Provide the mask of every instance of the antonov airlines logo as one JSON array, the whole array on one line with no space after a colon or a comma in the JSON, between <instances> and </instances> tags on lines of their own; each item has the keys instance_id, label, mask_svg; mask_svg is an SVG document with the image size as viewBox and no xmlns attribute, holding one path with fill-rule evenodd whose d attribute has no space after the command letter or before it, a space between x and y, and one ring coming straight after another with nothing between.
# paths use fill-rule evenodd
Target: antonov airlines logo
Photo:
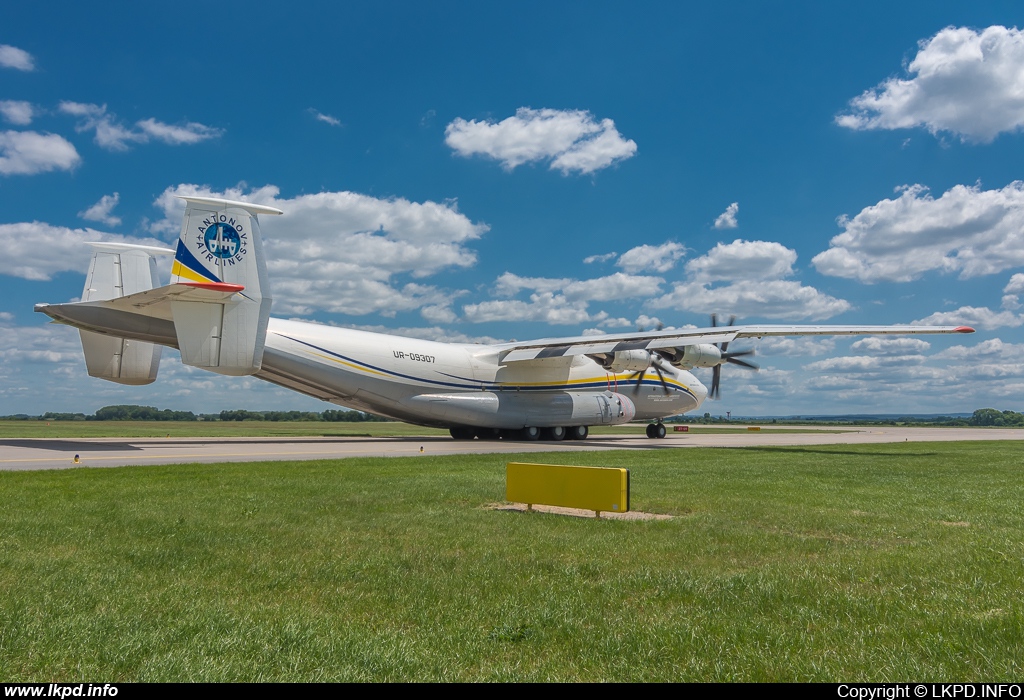
<instances>
[{"instance_id":1,"label":"antonov airlines logo","mask_svg":"<svg viewBox=\"0 0 1024 700\"><path fill-rule=\"evenodd\" d=\"M245 222L227 214L217 214L211 213L199 222L195 239L197 258L212 263L219 259L225 266L243 262L243 256L247 253L248 233L244 228Z\"/></svg>"}]
</instances>

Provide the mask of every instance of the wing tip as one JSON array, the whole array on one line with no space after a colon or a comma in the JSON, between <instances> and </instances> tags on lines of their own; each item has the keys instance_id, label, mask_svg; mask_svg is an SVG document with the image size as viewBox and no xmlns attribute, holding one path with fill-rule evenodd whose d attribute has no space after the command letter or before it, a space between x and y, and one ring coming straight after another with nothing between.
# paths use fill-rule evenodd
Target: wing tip
<instances>
[{"instance_id":1,"label":"wing tip","mask_svg":"<svg viewBox=\"0 0 1024 700\"><path fill-rule=\"evenodd\" d=\"M959 333L974 333L975 329L971 327L967 326L959 326L954 329L954 332Z\"/></svg>"}]
</instances>

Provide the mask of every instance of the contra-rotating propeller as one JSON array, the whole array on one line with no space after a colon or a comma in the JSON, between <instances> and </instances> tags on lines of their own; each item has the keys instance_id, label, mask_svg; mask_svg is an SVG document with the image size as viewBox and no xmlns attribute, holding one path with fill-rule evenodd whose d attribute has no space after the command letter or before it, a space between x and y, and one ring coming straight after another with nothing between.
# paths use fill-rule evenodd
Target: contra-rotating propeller
<instances>
[{"instance_id":1,"label":"contra-rotating propeller","mask_svg":"<svg viewBox=\"0 0 1024 700\"><path fill-rule=\"evenodd\" d=\"M759 370L758 364L736 358L753 355L755 351L751 349L733 352L726 351L730 342L725 342L716 344L720 351L723 363L727 363L734 364L748 369ZM720 384L722 364L718 364L713 367L712 384L709 392L709 396L714 399L720 398ZM711 314L711 327L718 327L717 318L717 314ZM733 314L725 326L730 326L734 325L736 318Z\"/></svg>"}]
</instances>

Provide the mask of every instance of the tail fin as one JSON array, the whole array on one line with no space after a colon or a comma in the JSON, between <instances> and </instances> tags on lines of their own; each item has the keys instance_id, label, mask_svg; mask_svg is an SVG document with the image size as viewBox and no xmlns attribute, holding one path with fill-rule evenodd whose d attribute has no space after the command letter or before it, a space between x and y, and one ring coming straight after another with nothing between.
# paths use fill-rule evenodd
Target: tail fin
<instances>
[{"instance_id":1,"label":"tail fin","mask_svg":"<svg viewBox=\"0 0 1024 700\"><path fill-rule=\"evenodd\" d=\"M154 255L166 255L172 252L163 248L114 243L92 243L94 252L82 294L82 302L109 300L152 289L157 285L158 280ZM156 379L161 353L161 347L151 343L80 330L80 335L89 375L122 384L141 385L152 383Z\"/></svg>"},{"instance_id":2,"label":"tail fin","mask_svg":"<svg viewBox=\"0 0 1024 700\"><path fill-rule=\"evenodd\" d=\"M184 196L187 206L173 264L171 282L206 289L238 292L224 304L177 300L171 303L176 335L183 363L228 375L248 375L260 370L272 299L269 288L257 214L281 214L281 210L260 205L212 198Z\"/></svg>"}]
</instances>

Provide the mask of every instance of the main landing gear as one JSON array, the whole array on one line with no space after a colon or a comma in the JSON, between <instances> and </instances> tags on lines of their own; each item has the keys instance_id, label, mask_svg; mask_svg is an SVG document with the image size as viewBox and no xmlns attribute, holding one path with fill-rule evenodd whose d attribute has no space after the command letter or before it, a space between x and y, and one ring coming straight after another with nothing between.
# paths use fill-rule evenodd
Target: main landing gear
<instances>
[{"instance_id":1,"label":"main landing gear","mask_svg":"<svg viewBox=\"0 0 1024 700\"><path fill-rule=\"evenodd\" d=\"M539 428L535 426L528 426L517 430L507 429L501 430L489 428L456 427L450 428L450 435L456 440L470 440L477 438L484 440L502 439L507 440L529 441L546 440L544 441L585 440L589 434L589 428L585 426L556 427Z\"/></svg>"},{"instance_id":2,"label":"main landing gear","mask_svg":"<svg viewBox=\"0 0 1024 700\"><path fill-rule=\"evenodd\" d=\"M646 434L648 438L657 439L666 438L667 430L664 424L660 423L655 423L653 424L649 424L646 428Z\"/></svg>"}]
</instances>

